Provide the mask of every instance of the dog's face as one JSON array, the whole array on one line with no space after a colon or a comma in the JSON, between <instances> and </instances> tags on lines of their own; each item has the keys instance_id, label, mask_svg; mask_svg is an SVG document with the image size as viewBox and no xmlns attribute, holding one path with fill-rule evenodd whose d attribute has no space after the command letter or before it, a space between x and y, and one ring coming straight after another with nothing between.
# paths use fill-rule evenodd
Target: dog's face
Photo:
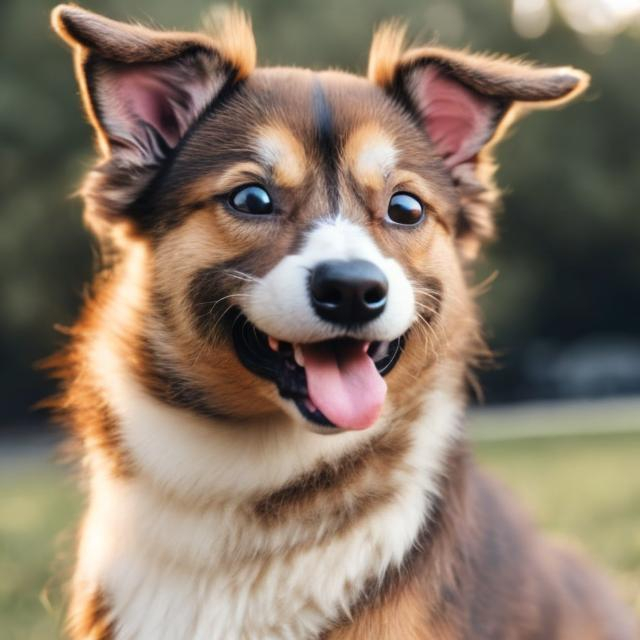
<instances>
[{"instance_id":1,"label":"dog's face","mask_svg":"<svg viewBox=\"0 0 640 640\"><path fill-rule=\"evenodd\" d=\"M321 434L369 427L395 412L409 410L425 389L434 362L449 361L461 370L479 342L473 307L463 274L463 265L492 230L491 207L495 198L487 149L521 103L547 103L575 96L585 85L584 75L569 69L544 70L437 49L402 52L399 36L383 30L374 44L368 79L338 72L314 72L298 69L253 69L253 42L247 26L234 14L216 39L194 34L165 34L121 25L69 6L59 10L53 23L76 46L79 74L88 110L107 158L89 178L86 190L90 220L103 236L119 236L118 248L124 254L142 246L144 285L136 295L146 304L135 341L143 355L142 378L167 401L238 420L282 411Z\"/></svg>"},{"instance_id":2,"label":"dog's face","mask_svg":"<svg viewBox=\"0 0 640 640\"><path fill-rule=\"evenodd\" d=\"M421 373L415 363L403 362L403 353L417 350L425 357L424 340L436 336L445 279L451 295L462 302L464 296L451 230L457 201L450 180L416 123L379 88L364 80L337 73L318 74L299 70L258 70L192 132L152 199L150 220L167 219L155 240L155 284L174 328L165 340L189 353L182 363L194 361L190 354L202 351L200 387L213 377L220 349L231 348L244 369L233 368L233 383L244 389L254 377L263 397L283 397L279 404L303 415L314 428L333 425L356 429L371 426L384 406L387 384L400 384L400 371L411 369L415 378Z\"/></svg>"}]
</instances>

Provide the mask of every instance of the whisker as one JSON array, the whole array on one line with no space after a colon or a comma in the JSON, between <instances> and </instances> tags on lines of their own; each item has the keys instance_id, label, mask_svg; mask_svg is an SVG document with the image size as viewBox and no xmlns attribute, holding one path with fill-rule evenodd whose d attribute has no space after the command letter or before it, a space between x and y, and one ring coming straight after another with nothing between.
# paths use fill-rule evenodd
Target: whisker
<instances>
[{"instance_id":1,"label":"whisker","mask_svg":"<svg viewBox=\"0 0 640 640\"><path fill-rule=\"evenodd\" d=\"M228 275L237 279L247 282L259 282L260 279L252 275L242 271L233 269L227 269L223 271Z\"/></svg>"},{"instance_id":2,"label":"whisker","mask_svg":"<svg viewBox=\"0 0 640 640\"><path fill-rule=\"evenodd\" d=\"M440 337L435 331L431 324L419 311L417 314L418 322L417 326L424 337L424 342L423 346L425 355L427 353L432 345L432 340L436 344L440 341Z\"/></svg>"},{"instance_id":3,"label":"whisker","mask_svg":"<svg viewBox=\"0 0 640 640\"><path fill-rule=\"evenodd\" d=\"M438 313L438 309L434 307L432 307L426 304L416 301L415 304L420 308L425 310L431 314L434 315Z\"/></svg>"},{"instance_id":4,"label":"whisker","mask_svg":"<svg viewBox=\"0 0 640 640\"><path fill-rule=\"evenodd\" d=\"M229 304L225 309L216 321L209 331L209 336L213 336L217 328L220 324L227 313L233 308L233 304ZM203 344L202 348L200 349L193 362L194 367L197 364L205 348L206 344ZM233 293L232 295L225 297L227 298L234 297ZM206 315L210 315L213 310L213 306L210 312ZM222 299L218 301L219 303Z\"/></svg>"},{"instance_id":5,"label":"whisker","mask_svg":"<svg viewBox=\"0 0 640 640\"><path fill-rule=\"evenodd\" d=\"M197 317L201 318L212 315L217 305L218 305L225 300L246 297L250 294L240 293L233 293L222 297L217 300L198 303L200 305L211 305L207 312L200 315ZM214 324L209 331L209 335L213 335L226 314L233 308L233 304L229 304L222 313L216 320ZM203 345L196 355L193 361L193 365L197 364L204 350L206 345Z\"/></svg>"},{"instance_id":6,"label":"whisker","mask_svg":"<svg viewBox=\"0 0 640 640\"><path fill-rule=\"evenodd\" d=\"M208 301L204 301L199 303L195 306L209 305L213 305L209 313L213 310L218 303L229 298L238 297L249 297L251 294L243 293L233 293L216 300Z\"/></svg>"},{"instance_id":7,"label":"whisker","mask_svg":"<svg viewBox=\"0 0 640 640\"><path fill-rule=\"evenodd\" d=\"M430 290L421 288L416 288L415 291L420 294L433 300L439 303L442 302L442 295Z\"/></svg>"}]
</instances>

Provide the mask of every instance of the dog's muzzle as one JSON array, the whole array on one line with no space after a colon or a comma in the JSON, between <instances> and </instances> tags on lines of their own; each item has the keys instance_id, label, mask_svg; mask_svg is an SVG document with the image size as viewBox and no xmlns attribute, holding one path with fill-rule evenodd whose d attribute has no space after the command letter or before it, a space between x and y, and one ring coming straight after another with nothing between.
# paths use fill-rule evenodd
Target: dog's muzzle
<instances>
[{"instance_id":1,"label":"dog's muzzle","mask_svg":"<svg viewBox=\"0 0 640 640\"><path fill-rule=\"evenodd\" d=\"M400 358L405 340L404 335L390 341L367 342L350 338L340 338L309 344L299 345L273 339L254 325L237 309L232 332L234 346L240 362L254 374L275 383L281 397L293 401L299 411L306 420L316 426L315 430L324 433L338 432L340 427L348 429L360 429L369 427L377 416L375 402L376 390L363 387L357 398L349 386L354 383L348 377L358 376L363 368L377 384L387 387L382 380L394 367ZM336 389L335 393L327 395L315 391L318 385L345 384L346 390ZM357 407L340 407L340 402L357 400ZM309 372L314 373L309 380Z\"/></svg>"}]
</instances>

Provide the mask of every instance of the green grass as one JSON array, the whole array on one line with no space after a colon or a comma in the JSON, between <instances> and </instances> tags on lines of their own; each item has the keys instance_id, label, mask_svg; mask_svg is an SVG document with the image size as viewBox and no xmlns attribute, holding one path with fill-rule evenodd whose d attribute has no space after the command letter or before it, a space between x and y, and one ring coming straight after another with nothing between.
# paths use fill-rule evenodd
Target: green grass
<instances>
[{"instance_id":1,"label":"green grass","mask_svg":"<svg viewBox=\"0 0 640 640\"><path fill-rule=\"evenodd\" d=\"M71 567L75 526L80 510L80 497L69 478L65 477L62 469L47 463L35 465L28 459L23 467L14 459L7 469L0 470L0 639L5 640L49 640L59 637L63 613L63 584Z\"/></svg>"},{"instance_id":2,"label":"green grass","mask_svg":"<svg viewBox=\"0 0 640 640\"><path fill-rule=\"evenodd\" d=\"M568 540L582 548L613 574L626 598L640 614L640 432L634 433L503 440L487 440L480 438L475 447L482 463L504 481L528 507L539 524L554 536ZM75 523L80 512L80 496L62 469L49 464L14 463L0 472L0 636L4 640L50 640L59 636L63 604L63 584L70 565Z\"/></svg>"},{"instance_id":3,"label":"green grass","mask_svg":"<svg viewBox=\"0 0 640 640\"><path fill-rule=\"evenodd\" d=\"M576 436L476 443L476 451L481 462L508 485L526 506L536 522L550 534L583 550L613 575L623 596L640 613L640 433L632 434Z\"/></svg>"}]
</instances>

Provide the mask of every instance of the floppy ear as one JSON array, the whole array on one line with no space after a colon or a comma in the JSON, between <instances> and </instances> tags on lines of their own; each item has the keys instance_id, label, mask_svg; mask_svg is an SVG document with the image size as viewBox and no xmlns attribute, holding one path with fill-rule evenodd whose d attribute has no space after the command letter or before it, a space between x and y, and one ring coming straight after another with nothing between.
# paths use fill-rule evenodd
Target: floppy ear
<instances>
[{"instance_id":1,"label":"floppy ear","mask_svg":"<svg viewBox=\"0 0 640 640\"><path fill-rule=\"evenodd\" d=\"M150 180L154 172L177 145L191 126L225 87L249 74L255 59L255 50L249 47L244 59L222 50L213 39L203 34L155 31L139 26L120 23L71 5L60 5L52 12L52 25L56 32L73 47L77 76L87 114L96 131L98 144L104 160L85 185L85 195L103 217L114 219L122 215Z\"/></svg>"},{"instance_id":2,"label":"floppy ear","mask_svg":"<svg viewBox=\"0 0 640 640\"><path fill-rule=\"evenodd\" d=\"M458 240L465 254L472 258L477 252L481 241L492 237L494 230L492 214L498 196L492 178L495 169L490 153L491 149L517 115L529 109L554 107L573 99L586 89L589 78L587 74L569 67L540 68L507 58L473 54L436 47L425 47L402 52L403 31L387 27L376 34L370 55L369 77L409 108L423 128L435 151L451 174L460 194L461 210L457 225Z\"/></svg>"}]
</instances>

